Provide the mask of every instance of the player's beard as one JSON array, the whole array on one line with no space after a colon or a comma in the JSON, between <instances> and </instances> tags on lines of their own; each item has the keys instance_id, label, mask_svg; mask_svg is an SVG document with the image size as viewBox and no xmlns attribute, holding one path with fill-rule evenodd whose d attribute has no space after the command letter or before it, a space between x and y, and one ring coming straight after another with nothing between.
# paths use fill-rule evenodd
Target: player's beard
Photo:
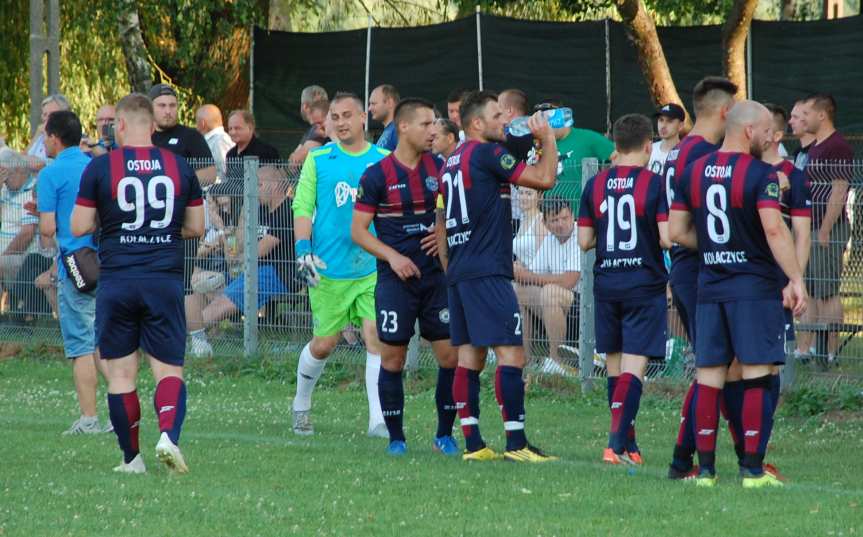
<instances>
[{"instance_id":1,"label":"player's beard","mask_svg":"<svg viewBox=\"0 0 863 537\"><path fill-rule=\"evenodd\" d=\"M763 140L752 139L750 143L750 154L755 158L760 160L762 157L764 149L764 144Z\"/></svg>"}]
</instances>

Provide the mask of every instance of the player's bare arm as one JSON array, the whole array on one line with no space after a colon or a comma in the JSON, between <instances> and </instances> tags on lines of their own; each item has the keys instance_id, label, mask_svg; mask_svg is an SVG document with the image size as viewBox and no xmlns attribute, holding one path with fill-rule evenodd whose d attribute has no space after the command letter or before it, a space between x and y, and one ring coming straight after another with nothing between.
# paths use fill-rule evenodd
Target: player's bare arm
<instances>
[{"instance_id":1,"label":"player's bare arm","mask_svg":"<svg viewBox=\"0 0 863 537\"><path fill-rule=\"evenodd\" d=\"M535 138L541 141L543 150L539 160L536 164L526 167L516 182L517 185L544 191L553 188L556 182L557 176L558 154L555 136L546 119L541 113L537 113L529 118L528 125Z\"/></svg>"},{"instance_id":2,"label":"player's bare arm","mask_svg":"<svg viewBox=\"0 0 863 537\"><path fill-rule=\"evenodd\" d=\"M181 231L181 235L183 239L199 238L203 236L205 230L204 219L204 209L203 205L188 207L185 208L183 224Z\"/></svg>"},{"instance_id":3,"label":"player's bare arm","mask_svg":"<svg viewBox=\"0 0 863 537\"><path fill-rule=\"evenodd\" d=\"M434 229L437 245L437 255L445 272L447 270L448 262L448 252L446 239L445 218L444 209L440 208L435 209L436 220Z\"/></svg>"},{"instance_id":4,"label":"player's bare arm","mask_svg":"<svg viewBox=\"0 0 863 537\"><path fill-rule=\"evenodd\" d=\"M806 292L802 277L802 273L796 258L795 249L790 232L784 223L779 209L773 208L759 208L758 213L770 249L777 263L789 279L790 283L783 294L785 302L792 301L784 305L793 310L795 316L800 316L806 310Z\"/></svg>"},{"instance_id":5,"label":"player's bare arm","mask_svg":"<svg viewBox=\"0 0 863 537\"><path fill-rule=\"evenodd\" d=\"M406 280L412 277L421 277L420 271L412 261L381 241L369 232L369 227L374 217L374 213L354 210L351 225L351 237L354 242L378 259L386 261L401 280Z\"/></svg>"},{"instance_id":6,"label":"player's bare arm","mask_svg":"<svg viewBox=\"0 0 863 537\"><path fill-rule=\"evenodd\" d=\"M673 243L670 237L670 232L669 223L666 221L657 223L659 233L660 245L663 249L667 250L671 249Z\"/></svg>"},{"instance_id":7,"label":"player's bare arm","mask_svg":"<svg viewBox=\"0 0 863 537\"><path fill-rule=\"evenodd\" d=\"M578 243L582 251L586 252L596 247L596 234L593 227L585 226L580 226L577 228L578 236Z\"/></svg>"},{"instance_id":8,"label":"player's bare arm","mask_svg":"<svg viewBox=\"0 0 863 537\"><path fill-rule=\"evenodd\" d=\"M78 237L96 232L97 222L97 216L95 207L87 207L76 204L73 210L70 226L73 236Z\"/></svg>"},{"instance_id":9,"label":"player's bare arm","mask_svg":"<svg viewBox=\"0 0 863 537\"><path fill-rule=\"evenodd\" d=\"M792 216L791 223L797 261L802 273L805 273L809 260L811 245L811 217L796 216Z\"/></svg>"},{"instance_id":10,"label":"player's bare arm","mask_svg":"<svg viewBox=\"0 0 863 537\"><path fill-rule=\"evenodd\" d=\"M692 216L689 211L671 209L668 224L670 240L690 249L694 250L698 250L697 235L693 223Z\"/></svg>"},{"instance_id":11,"label":"player's bare arm","mask_svg":"<svg viewBox=\"0 0 863 537\"><path fill-rule=\"evenodd\" d=\"M831 182L832 187L829 199L827 203L826 212L817 236L817 241L820 246L827 246L829 242L830 232L842 213L849 187L849 182L844 179L836 179Z\"/></svg>"}]
</instances>

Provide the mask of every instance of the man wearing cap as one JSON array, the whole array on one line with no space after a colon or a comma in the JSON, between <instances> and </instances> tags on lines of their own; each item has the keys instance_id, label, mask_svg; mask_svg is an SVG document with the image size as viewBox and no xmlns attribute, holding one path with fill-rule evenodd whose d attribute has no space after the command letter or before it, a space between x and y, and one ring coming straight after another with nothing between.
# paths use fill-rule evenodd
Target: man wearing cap
<instances>
[{"instance_id":1,"label":"man wearing cap","mask_svg":"<svg viewBox=\"0 0 863 537\"><path fill-rule=\"evenodd\" d=\"M680 142L680 131L684 124L686 117L684 109L679 105L675 103L668 103L659 108L654 115L658 135L660 140L652 144L652 149L648 167L653 173L662 174L665 162L669 152Z\"/></svg>"},{"instance_id":2,"label":"man wearing cap","mask_svg":"<svg viewBox=\"0 0 863 537\"><path fill-rule=\"evenodd\" d=\"M178 124L178 100L176 91L168 84L158 84L151 87L147 94L153 103L156 128L151 137L154 146L164 148L187 159L194 170L202 187L212 184L216 178L216 169L212 154L206 140L196 129Z\"/></svg>"}]
</instances>

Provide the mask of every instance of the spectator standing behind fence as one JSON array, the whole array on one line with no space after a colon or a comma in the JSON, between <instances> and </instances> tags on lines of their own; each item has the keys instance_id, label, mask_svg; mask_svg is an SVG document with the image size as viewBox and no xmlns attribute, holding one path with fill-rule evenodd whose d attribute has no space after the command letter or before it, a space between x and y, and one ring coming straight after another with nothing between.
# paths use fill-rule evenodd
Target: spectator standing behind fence
<instances>
[{"instance_id":1,"label":"spectator standing behind fence","mask_svg":"<svg viewBox=\"0 0 863 537\"><path fill-rule=\"evenodd\" d=\"M226 157L229 163L229 179L243 178L242 165L239 161L246 157L258 157L261 163L276 164L282 159L276 148L256 136L256 122L253 114L247 110L235 110L230 113L228 120L228 134L236 145L228 151Z\"/></svg>"},{"instance_id":2,"label":"spectator standing behind fence","mask_svg":"<svg viewBox=\"0 0 863 537\"><path fill-rule=\"evenodd\" d=\"M815 140L809 149L805 171L811 185L813 209L812 214L812 250L806 278L811 307L816 311L812 317L815 323L843 323L843 310L840 289L844 253L850 237L850 225L846 209L854 151L844 137L835 129L836 103L833 97L827 94L816 94L806 98L802 111L802 123L807 133L814 136ZM825 351L828 364L833 362L838 344L838 332L829 328L819 332L816 348L823 360ZM801 334L801 344L811 341L810 336Z\"/></svg>"},{"instance_id":3,"label":"spectator standing behind fence","mask_svg":"<svg viewBox=\"0 0 863 537\"><path fill-rule=\"evenodd\" d=\"M375 88L369 96L368 109L368 115L374 120L380 122L384 125L384 129L381 134L376 143L377 146L390 151L394 151L398 143L398 132L394 120L394 115L396 107L400 99L399 91L393 86L389 84L384 84Z\"/></svg>"},{"instance_id":4,"label":"spectator standing behind fence","mask_svg":"<svg viewBox=\"0 0 863 537\"><path fill-rule=\"evenodd\" d=\"M459 127L459 141L463 141L465 139L465 135L461 121L460 109L462 102L468 91L464 89L457 89L449 92L447 99L447 118Z\"/></svg>"},{"instance_id":5,"label":"spectator standing behind fence","mask_svg":"<svg viewBox=\"0 0 863 537\"><path fill-rule=\"evenodd\" d=\"M223 120L221 111L216 105L210 104L204 104L196 111L196 129L204 138L209 148L216 167L217 176L221 181L225 180L226 174L226 156L229 150L234 147L235 143L225 131L223 125Z\"/></svg>"},{"instance_id":6,"label":"spectator standing behind fence","mask_svg":"<svg viewBox=\"0 0 863 537\"><path fill-rule=\"evenodd\" d=\"M259 225L257 232L258 267L257 310L261 309L272 300L288 293L287 285L293 278L293 249L292 216L288 194L289 185L281 171L274 167L266 166L258 170L259 201L258 212ZM222 294L215 298L203 311L189 306L188 298L186 303L187 325L192 342L190 354L200 357L212 354L212 348L207 340L205 329L237 312L244 312L245 275L241 273L229 283ZM241 226L237 231L236 240L238 247L233 254L235 258L228 262L239 263L242 255L244 230Z\"/></svg>"},{"instance_id":7,"label":"spectator standing behind fence","mask_svg":"<svg viewBox=\"0 0 863 537\"><path fill-rule=\"evenodd\" d=\"M557 172L557 182L554 188L545 194L549 196L558 196L570 201L573 209L577 215L581 195L582 169L582 160L586 158L594 158L602 162L609 159L614 149L614 144L607 138L601 134L590 130L571 127L554 129L557 142L557 149L559 153ZM561 103L555 102L546 102L536 106L534 110L550 110L562 107Z\"/></svg>"},{"instance_id":8,"label":"spectator standing behind fence","mask_svg":"<svg viewBox=\"0 0 863 537\"><path fill-rule=\"evenodd\" d=\"M788 122L793 136L797 138L799 146L793 155L793 161L796 168L800 170L804 170L808 159L808 153L815 139L814 135L807 132L803 120L803 109L805 105L805 99L800 99L794 103Z\"/></svg>"},{"instance_id":9,"label":"spectator standing behind fence","mask_svg":"<svg viewBox=\"0 0 863 537\"><path fill-rule=\"evenodd\" d=\"M517 260L514 265L515 288L522 311L524 337L529 352L532 341L532 316L542 320L549 341L549 357L540 365L545 372L565 373L572 371L573 364L563 364L560 354L566 333L567 318L576 299L577 287L580 276L580 256L573 212L569 201L558 197L547 197L542 205L542 220L549 232L528 266Z\"/></svg>"},{"instance_id":10,"label":"spectator standing behind fence","mask_svg":"<svg viewBox=\"0 0 863 537\"><path fill-rule=\"evenodd\" d=\"M36 172L45 166L48 157L46 153L44 142L44 130L47 119L50 114L56 111L65 110L69 110L70 106L66 97L61 94L53 94L43 99L41 105L41 122L34 133L33 138L26 152L27 158L31 171Z\"/></svg>"},{"instance_id":11,"label":"spectator standing behind fence","mask_svg":"<svg viewBox=\"0 0 863 537\"><path fill-rule=\"evenodd\" d=\"M443 118L437 118L433 127L433 131L432 152L437 155L445 159L454 152L459 142L459 127L449 119Z\"/></svg>"},{"instance_id":12,"label":"spectator standing behind fence","mask_svg":"<svg viewBox=\"0 0 863 537\"><path fill-rule=\"evenodd\" d=\"M95 137L84 137L81 141L80 148L82 152L87 153L91 156L98 156L117 147L114 138L113 126L115 119L115 107L111 104L104 104L97 110L94 123L96 128Z\"/></svg>"},{"instance_id":13,"label":"spectator standing behind fence","mask_svg":"<svg viewBox=\"0 0 863 537\"><path fill-rule=\"evenodd\" d=\"M79 148L82 133L80 121L72 111L58 111L50 115L45 127L46 156L55 159L39 173L38 184L39 233L45 241L56 241L59 259L84 249L96 250L93 234L76 237L71 234L70 222L82 175L90 160ZM72 276L67 273L64 263L57 262L58 311L65 355L73 364L73 374L81 415L64 434L100 433L104 430L98 423L96 400L98 381L97 371L106 376L104 364L98 357L95 342L95 319L96 291L79 291Z\"/></svg>"},{"instance_id":14,"label":"spectator standing behind fence","mask_svg":"<svg viewBox=\"0 0 863 537\"><path fill-rule=\"evenodd\" d=\"M205 139L197 130L178 123L178 97L174 88L166 84L158 84L151 87L148 94L153 104L156 129L152 136L152 142L154 146L167 149L177 155L184 157L194 169L201 186L206 186L215 182L217 175L212 153Z\"/></svg>"},{"instance_id":15,"label":"spectator standing behind fence","mask_svg":"<svg viewBox=\"0 0 863 537\"><path fill-rule=\"evenodd\" d=\"M504 145L510 153L519 160L527 160L534 147L534 139L530 133L522 136L514 136L508 130L508 126L515 118L529 115L529 107L527 95L524 91L517 89L506 89L498 95L498 104L502 113L502 119L505 125L506 140ZM511 200L513 219L513 228L516 232L520 230L522 219L521 204L519 200L520 189L511 184Z\"/></svg>"},{"instance_id":16,"label":"spectator standing behind fence","mask_svg":"<svg viewBox=\"0 0 863 537\"><path fill-rule=\"evenodd\" d=\"M655 122L657 133L660 139L652 144L651 152L648 167L651 171L658 174L662 174L666 159L669 153L680 141L680 131L684 124L686 117L684 109L679 105L675 103L668 103L659 108L654 115Z\"/></svg>"},{"instance_id":17,"label":"spectator standing behind fence","mask_svg":"<svg viewBox=\"0 0 863 537\"><path fill-rule=\"evenodd\" d=\"M329 108L329 98L325 89L315 84L302 89L301 96L300 114L303 120L307 122L310 126L301 139L297 147L289 157L289 161L296 166L301 166L305 160L309 151L327 143L328 137L324 127Z\"/></svg>"}]
</instances>

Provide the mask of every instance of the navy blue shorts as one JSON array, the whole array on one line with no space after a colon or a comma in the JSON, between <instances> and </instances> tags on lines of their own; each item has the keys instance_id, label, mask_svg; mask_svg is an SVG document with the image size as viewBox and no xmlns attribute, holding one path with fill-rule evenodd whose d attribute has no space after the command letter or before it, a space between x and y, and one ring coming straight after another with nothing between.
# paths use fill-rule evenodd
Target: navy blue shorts
<instances>
[{"instance_id":1,"label":"navy blue shorts","mask_svg":"<svg viewBox=\"0 0 863 537\"><path fill-rule=\"evenodd\" d=\"M785 327L785 338L786 342L792 342L796 341L795 332L793 314L792 310L788 309L784 309Z\"/></svg>"},{"instance_id":2,"label":"navy blue shorts","mask_svg":"<svg viewBox=\"0 0 863 537\"><path fill-rule=\"evenodd\" d=\"M698 340L695 346L697 367L713 367L729 364L735 356L744 365L776 365L783 364L785 360L785 316L780 299L772 300L746 300L718 303L699 303L697 310L697 322Z\"/></svg>"},{"instance_id":3,"label":"navy blue shorts","mask_svg":"<svg viewBox=\"0 0 863 537\"><path fill-rule=\"evenodd\" d=\"M443 272L437 271L428 275L424 273L421 279L413 278L403 281L393 275L379 276L375 289L376 320L378 336L381 341L389 345L398 346L406 345L413 335L415 323L418 319L420 335L428 341L435 341L449 339L449 313L447 299L447 282Z\"/></svg>"},{"instance_id":4,"label":"navy blue shorts","mask_svg":"<svg viewBox=\"0 0 863 537\"><path fill-rule=\"evenodd\" d=\"M667 322L667 305L665 293L653 297L636 299L625 301L607 301L595 300L595 319L596 351L602 353L615 353L619 352L650 357L665 357Z\"/></svg>"},{"instance_id":5,"label":"navy blue shorts","mask_svg":"<svg viewBox=\"0 0 863 537\"><path fill-rule=\"evenodd\" d=\"M99 284L96 301L96 331L99 350L102 358L107 359L121 358L131 354L140 348L153 357L164 363L181 366L184 361L186 334L183 281L182 277L151 278L143 281L131 280L102 280Z\"/></svg>"},{"instance_id":6,"label":"navy blue shorts","mask_svg":"<svg viewBox=\"0 0 863 537\"><path fill-rule=\"evenodd\" d=\"M671 287L673 303L678 313L687 336L694 349L697 329L696 315L697 307L697 285L687 284L676 284L672 283Z\"/></svg>"},{"instance_id":7,"label":"navy blue shorts","mask_svg":"<svg viewBox=\"0 0 863 537\"><path fill-rule=\"evenodd\" d=\"M472 279L455 283L448 288L448 297L450 316L450 333L453 346L468 344L478 347L499 346L519 346L523 344L522 335L522 319L515 292L509 279L501 276Z\"/></svg>"}]
</instances>

